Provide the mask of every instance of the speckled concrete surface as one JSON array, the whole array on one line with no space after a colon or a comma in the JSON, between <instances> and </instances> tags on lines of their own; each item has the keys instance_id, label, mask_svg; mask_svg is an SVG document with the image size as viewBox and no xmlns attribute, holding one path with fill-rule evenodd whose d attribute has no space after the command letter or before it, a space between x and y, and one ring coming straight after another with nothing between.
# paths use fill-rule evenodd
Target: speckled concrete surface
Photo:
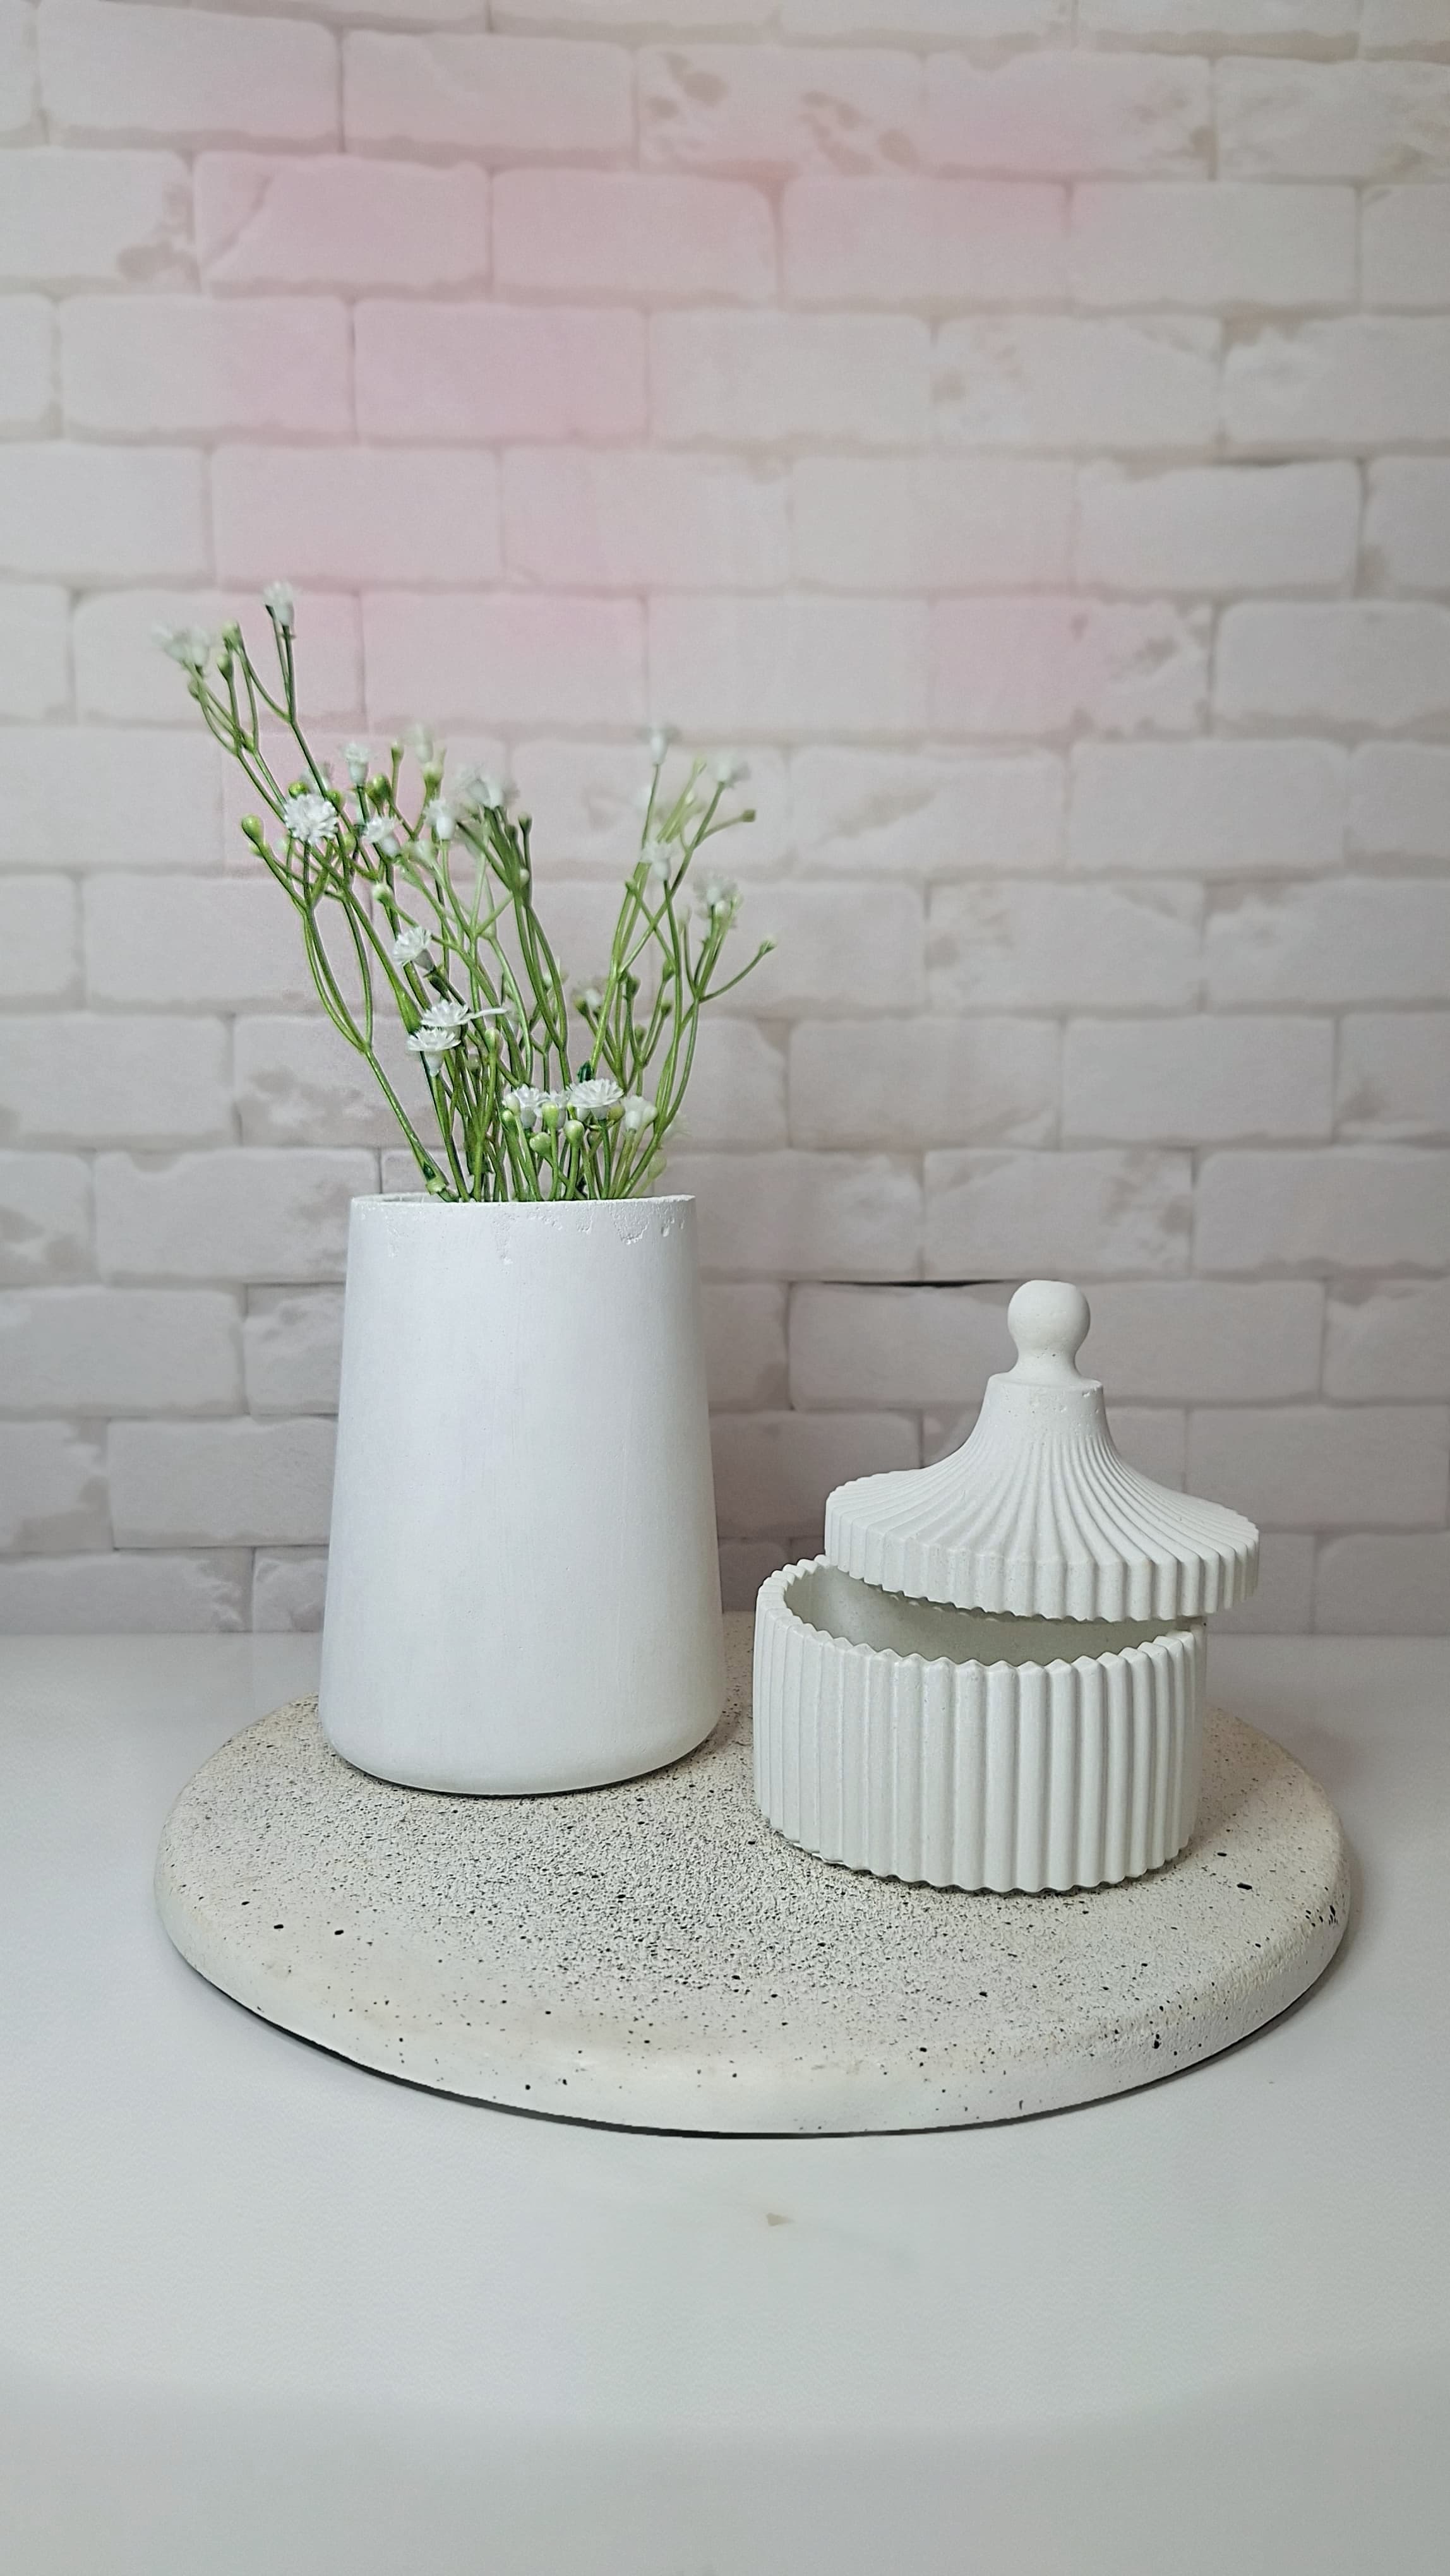
<instances>
[{"instance_id":1,"label":"speckled concrete surface","mask_svg":"<svg viewBox=\"0 0 1450 2576\"><path fill-rule=\"evenodd\" d=\"M964 1895L857 1876L797 1850L767 1828L752 1800L749 1745L750 1618L727 1620L730 1702L714 1737L674 1769L631 1783L551 1799L469 1799L396 1788L350 1769L323 1744L312 1700L295 1701L238 1735L206 1764L179 1798L164 1832L155 1881L162 1919L182 1955L221 1989L265 2018L362 2064L426 2086L537 2112L657 2129L815 2134L950 2126L1029 2114L1130 2089L1219 2051L1274 2017L1318 1978L1343 1935L1349 1902L1346 1857L1338 1821L1322 1791L1278 1746L1226 1716L1209 1715L1200 1823L1185 1853L1156 1876L1086 1895Z\"/></svg>"}]
</instances>

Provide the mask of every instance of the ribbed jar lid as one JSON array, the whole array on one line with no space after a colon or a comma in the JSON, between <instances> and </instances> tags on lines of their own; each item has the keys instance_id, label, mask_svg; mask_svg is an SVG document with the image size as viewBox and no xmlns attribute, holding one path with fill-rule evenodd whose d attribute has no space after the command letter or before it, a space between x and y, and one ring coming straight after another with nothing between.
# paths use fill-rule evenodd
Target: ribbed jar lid
<instances>
[{"instance_id":1,"label":"ribbed jar lid","mask_svg":"<svg viewBox=\"0 0 1450 2576\"><path fill-rule=\"evenodd\" d=\"M1006 1318L1020 1357L1012 1371L990 1378L976 1427L962 1447L930 1468L863 1477L837 1488L826 1505L825 1552L835 1565L875 1586L916 1599L1026 1616L1112 1620L1198 1617L1244 1600L1257 1582L1258 1532L1249 1520L1222 1506L1180 1494L1141 1475L1120 1457L1108 1427L1102 1385L1079 1374L1074 1359L1091 1322L1087 1299L1067 1282L1031 1281L1016 1292Z\"/></svg>"}]
</instances>

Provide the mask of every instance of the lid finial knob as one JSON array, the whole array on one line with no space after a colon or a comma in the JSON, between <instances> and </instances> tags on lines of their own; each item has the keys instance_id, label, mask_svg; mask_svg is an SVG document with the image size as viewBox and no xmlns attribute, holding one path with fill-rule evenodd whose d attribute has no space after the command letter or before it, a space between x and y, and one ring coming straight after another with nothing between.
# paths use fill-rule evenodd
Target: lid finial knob
<instances>
[{"instance_id":1,"label":"lid finial knob","mask_svg":"<svg viewBox=\"0 0 1450 2576\"><path fill-rule=\"evenodd\" d=\"M1065 1384L1081 1384L1074 1358L1087 1334L1091 1319L1088 1301L1079 1288L1067 1282L1038 1279L1026 1282L1014 1295L1007 1310L1007 1324L1020 1357L1012 1374L1019 1381Z\"/></svg>"}]
</instances>

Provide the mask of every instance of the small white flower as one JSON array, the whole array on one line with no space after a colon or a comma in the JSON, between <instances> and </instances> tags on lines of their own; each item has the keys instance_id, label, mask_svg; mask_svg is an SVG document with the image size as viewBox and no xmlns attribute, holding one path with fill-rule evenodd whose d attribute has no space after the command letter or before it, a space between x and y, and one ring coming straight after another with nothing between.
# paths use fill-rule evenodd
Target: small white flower
<instances>
[{"instance_id":1,"label":"small white flower","mask_svg":"<svg viewBox=\"0 0 1450 2576\"><path fill-rule=\"evenodd\" d=\"M643 843L641 856L650 877L662 881L667 881L671 873L672 863L669 845L657 836L652 836Z\"/></svg>"},{"instance_id":2,"label":"small white flower","mask_svg":"<svg viewBox=\"0 0 1450 2576\"><path fill-rule=\"evenodd\" d=\"M420 724L409 728L407 740L421 769L426 769L435 764L436 756L436 746L434 736L429 728Z\"/></svg>"},{"instance_id":3,"label":"small white flower","mask_svg":"<svg viewBox=\"0 0 1450 2576\"><path fill-rule=\"evenodd\" d=\"M425 819L430 825L436 839L444 844L452 838L455 828L455 816L453 810L440 799L434 798L426 809Z\"/></svg>"},{"instance_id":4,"label":"small white flower","mask_svg":"<svg viewBox=\"0 0 1450 2576\"><path fill-rule=\"evenodd\" d=\"M603 990L598 983L592 982L581 987L576 987L573 996L576 1007L582 1015L596 1013L603 1007Z\"/></svg>"},{"instance_id":5,"label":"small white flower","mask_svg":"<svg viewBox=\"0 0 1450 2576\"><path fill-rule=\"evenodd\" d=\"M481 1015L449 996L429 1004L423 1015L423 1027L439 1030L458 1030Z\"/></svg>"},{"instance_id":6,"label":"small white flower","mask_svg":"<svg viewBox=\"0 0 1450 2576\"><path fill-rule=\"evenodd\" d=\"M350 741L343 746L342 757L350 778L355 786L360 786L366 777L369 758L368 747L356 741Z\"/></svg>"},{"instance_id":7,"label":"small white flower","mask_svg":"<svg viewBox=\"0 0 1450 2576\"><path fill-rule=\"evenodd\" d=\"M401 968L409 965L421 955L427 944L428 934L422 926L406 921L392 942L390 954L393 963Z\"/></svg>"},{"instance_id":8,"label":"small white flower","mask_svg":"<svg viewBox=\"0 0 1450 2576\"><path fill-rule=\"evenodd\" d=\"M374 815L363 827L359 837L366 846L384 858L396 858L399 854L399 842L393 817L386 815Z\"/></svg>"},{"instance_id":9,"label":"small white flower","mask_svg":"<svg viewBox=\"0 0 1450 2576\"><path fill-rule=\"evenodd\" d=\"M624 1098L621 1124L626 1132L637 1133L654 1121L654 1108L642 1095L630 1094Z\"/></svg>"},{"instance_id":10,"label":"small white flower","mask_svg":"<svg viewBox=\"0 0 1450 2576\"><path fill-rule=\"evenodd\" d=\"M213 639L206 630L198 627L175 628L163 625L153 627L153 636L160 649L181 666L199 673L207 667L213 648Z\"/></svg>"},{"instance_id":11,"label":"small white flower","mask_svg":"<svg viewBox=\"0 0 1450 2576\"><path fill-rule=\"evenodd\" d=\"M504 1095L504 1106L513 1110L525 1132L533 1132L540 1124L545 1110L550 1107L562 1110L566 1103L566 1093L556 1090L544 1090L528 1084L516 1088Z\"/></svg>"},{"instance_id":12,"label":"small white flower","mask_svg":"<svg viewBox=\"0 0 1450 2576\"><path fill-rule=\"evenodd\" d=\"M598 1117L623 1100L622 1088L612 1077L604 1076L573 1082L565 1094L565 1105L581 1117Z\"/></svg>"},{"instance_id":13,"label":"small white flower","mask_svg":"<svg viewBox=\"0 0 1450 2576\"><path fill-rule=\"evenodd\" d=\"M713 877L706 880L701 890L701 908L712 924L723 917L727 926L735 920L743 901L741 889L733 880Z\"/></svg>"},{"instance_id":14,"label":"small white flower","mask_svg":"<svg viewBox=\"0 0 1450 2576\"><path fill-rule=\"evenodd\" d=\"M285 581L277 580L269 584L262 595L265 609L279 631L291 633L295 624L295 601L292 586Z\"/></svg>"},{"instance_id":15,"label":"small white flower","mask_svg":"<svg viewBox=\"0 0 1450 2576\"><path fill-rule=\"evenodd\" d=\"M442 1056L460 1044L460 1033L457 1027L436 1027L425 1024L406 1040L408 1051L422 1055L429 1070L433 1069Z\"/></svg>"},{"instance_id":16,"label":"small white flower","mask_svg":"<svg viewBox=\"0 0 1450 2576\"><path fill-rule=\"evenodd\" d=\"M657 769L664 761L671 743L676 737L674 727L656 727L647 735L647 749L652 765Z\"/></svg>"},{"instance_id":17,"label":"small white flower","mask_svg":"<svg viewBox=\"0 0 1450 2576\"><path fill-rule=\"evenodd\" d=\"M727 789L746 780L749 775L748 765L734 754L726 754L717 759L713 768L714 777L720 786Z\"/></svg>"},{"instance_id":18,"label":"small white flower","mask_svg":"<svg viewBox=\"0 0 1450 2576\"><path fill-rule=\"evenodd\" d=\"M292 839L312 848L320 848L335 835L338 825L337 813L330 799L315 791L288 796L284 801L282 815L284 827Z\"/></svg>"}]
</instances>

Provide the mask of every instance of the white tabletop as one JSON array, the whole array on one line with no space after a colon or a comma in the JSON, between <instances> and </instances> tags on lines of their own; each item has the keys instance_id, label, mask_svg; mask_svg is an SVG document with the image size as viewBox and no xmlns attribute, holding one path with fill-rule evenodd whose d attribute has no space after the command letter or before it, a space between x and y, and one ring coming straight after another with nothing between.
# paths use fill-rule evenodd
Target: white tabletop
<instances>
[{"instance_id":1,"label":"white tabletop","mask_svg":"<svg viewBox=\"0 0 1450 2576\"><path fill-rule=\"evenodd\" d=\"M0 2303L0 2564L13 2576L872 2576L1441 2576L1450 2559L1450 1739L1445 1646L1427 1642L1233 1639L1213 1647L1212 1695L1292 1748L1339 1804L1359 1865L1353 1929L1322 1985L1280 2023L1226 2056L1143 2092L1012 2126L882 2139L712 2140L593 2130L488 2110L394 2085L288 2038L224 2000L172 1954L150 1907L153 1845L173 1793L222 1737L313 1680L315 1640L141 1639L4 1642Z\"/></svg>"}]
</instances>

